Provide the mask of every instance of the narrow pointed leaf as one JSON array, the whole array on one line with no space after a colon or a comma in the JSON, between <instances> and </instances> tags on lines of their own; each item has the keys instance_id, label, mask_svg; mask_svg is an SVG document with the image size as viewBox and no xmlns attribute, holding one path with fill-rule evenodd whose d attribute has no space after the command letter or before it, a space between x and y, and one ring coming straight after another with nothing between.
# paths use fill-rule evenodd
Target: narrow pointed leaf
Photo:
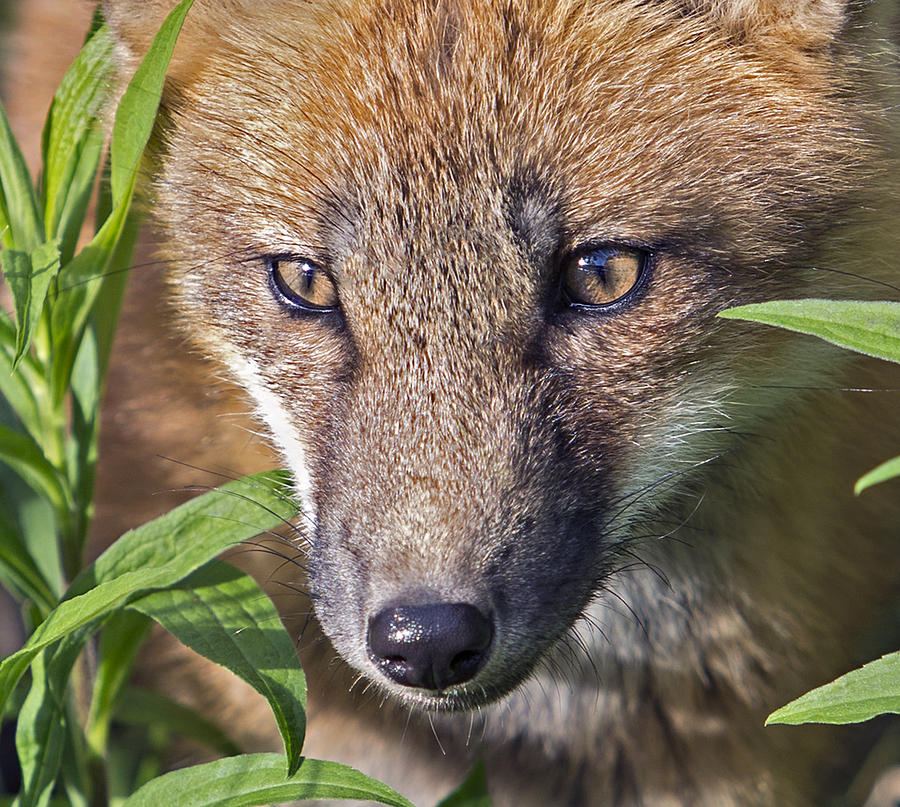
<instances>
[{"instance_id":1,"label":"narrow pointed leaf","mask_svg":"<svg viewBox=\"0 0 900 807\"><path fill-rule=\"evenodd\" d=\"M62 549L57 534L59 527L58 520L50 501L26 487L16 498L14 507L20 528L20 534L29 554L54 594L55 604L61 599L67 583L62 566Z\"/></svg>"},{"instance_id":2,"label":"narrow pointed leaf","mask_svg":"<svg viewBox=\"0 0 900 807\"><path fill-rule=\"evenodd\" d=\"M225 563L213 561L195 572L175 586L143 597L129 606L156 621L188 647L236 674L266 698L273 712L284 742L290 774L299 766L305 728L305 680L294 644L283 627L277 610L252 577Z\"/></svg>"},{"instance_id":3,"label":"narrow pointed leaf","mask_svg":"<svg viewBox=\"0 0 900 807\"><path fill-rule=\"evenodd\" d=\"M459 788L439 803L437 807L490 807L491 803L487 788L487 782L484 764L479 762Z\"/></svg>"},{"instance_id":4,"label":"narrow pointed leaf","mask_svg":"<svg viewBox=\"0 0 900 807\"><path fill-rule=\"evenodd\" d=\"M28 436L0 426L0 461L4 462L14 469L34 490L48 498L59 509L66 509L68 500L59 472L51 465L35 442Z\"/></svg>"},{"instance_id":5,"label":"narrow pointed leaf","mask_svg":"<svg viewBox=\"0 0 900 807\"><path fill-rule=\"evenodd\" d=\"M72 370L84 330L90 318L93 306L102 289L104 281L112 269L112 262L119 239L123 232L128 216L128 205L122 205L114 210L93 239L60 271L58 296L52 312L53 352L53 373L52 386L53 400L58 403L62 401L70 384Z\"/></svg>"},{"instance_id":6,"label":"narrow pointed leaf","mask_svg":"<svg viewBox=\"0 0 900 807\"><path fill-rule=\"evenodd\" d=\"M143 615L128 610L114 613L106 622L102 631L98 655L98 661L86 731L90 745L98 755L105 756L110 719L117 701L129 680L139 647L146 638L151 624Z\"/></svg>"},{"instance_id":7,"label":"narrow pointed leaf","mask_svg":"<svg viewBox=\"0 0 900 807\"><path fill-rule=\"evenodd\" d=\"M193 499L150 522L123 535L73 581L67 597L83 593L96 584L111 581L132 571L147 572L160 569L173 578L167 585L176 583L212 558L238 543L284 523L298 513L298 505L290 498L291 476L285 471L267 471L229 482ZM159 586L146 586L148 590Z\"/></svg>"},{"instance_id":8,"label":"narrow pointed leaf","mask_svg":"<svg viewBox=\"0 0 900 807\"><path fill-rule=\"evenodd\" d=\"M854 493L858 495L864 490L874 485L894 478L900 475L900 457L896 457L881 464L858 479L854 487Z\"/></svg>"},{"instance_id":9,"label":"narrow pointed leaf","mask_svg":"<svg viewBox=\"0 0 900 807\"><path fill-rule=\"evenodd\" d=\"M832 682L807 693L771 714L766 721L766 725L775 723L795 725L805 723L821 723L840 724L861 722L886 713L900 713L900 652L895 652L870 663L839 678Z\"/></svg>"},{"instance_id":10,"label":"narrow pointed leaf","mask_svg":"<svg viewBox=\"0 0 900 807\"><path fill-rule=\"evenodd\" d=\"M31 666L33 684L17 718L17 748L23 780L17 807L44 807L49 800L61 762L65 732L64 719L59 705L48 691L47 674L47 657L42 654L37 657Z\"/></svg>"},{"instance_id":11,"label":"narrow pointed leaf","mask_svg":"<svg viewBox=\"0 0 900 807\"><path fill-rule=\"evenodd\" d=\"M112 194L114 206L119 204L128 196L131 178L136 174L143 151L150 137L161 97L165 79L165 73L173 52L176 40L193 0L182 0L169 14L153 41L147 54L135 74L120 102L116 113L111 145L112 172L111 177Z\"/></svg>"},{"instance_id":12,"label":"narrow pointed leaf","mask_svg":"<svg viewBox=\"0 0 900 807\"><path fill-rule=\"evenodd\" d=\"M54 241L40 244L29 253L13 250L3 250L0 254L3 272L14 298L17 324L16 350L13 362L14 369L28 349L41 316L50 285L60 270L60 257L58 243Z\"/></svg>"},{"instance_id":13,"label":"narrow pointed leaf","mask_svg":"<svg viewBox=\"0 0 900 807\"><path fill-rule=\"evenodd\" d=\"M32 664L32 685L17 719L16 743L22 772L23 784L19 803L20 807L40 807L47 804L63 758L63 749L66 737L66 721L65 690L74 664L89 636L89 632L79 631L68 636L56 647L49 649L37 657Z\"/></svg>"},{"instance_id":14,"label":"narrow pointed leaf","mask_svg":"<svg viewBox=\"0 0 900 807\"><path fill-rule=\"evenodd\" d=\"M14 372L13 366L16 352L16 329L9 318L0 313L0 394L12 408L27 430L34 436L41 433L41 413L35 393L42 381L42 375L37 361L25 353Z\"/></svg>"},{"instance_id":15,"label":"narrow pointed leaf","mask_svg":"<svg viewBox=\"0 0 900 807\"><path fill-rule=\"evenodd\" d=\"M347 766L317 760L303 759L298 771L290 778L285 777L285 758L276 754L254 754L228 758L171 772L148 782L124 802L120 807L157 807L176 804L180 807L251 807L289 802L301 799L356 799L403 807L413 807L409 801L388 787Z\"/></svg>"},{"instance_id":16,"label":"narrow pointed leaf","mask_svg":"<svg viewBox=\"0 0 900 807\"><path fill-rule=\"evenodd\" d=\"M101 119L108 96L114 67L112 35L102 26L88 40L66 73L55 94L46 122L43 136L45 223L47 237L59 236L62 242L63 261L68 262L81 228L102 152L104 134Z\"/></svg>"},{"instance_id":17,"label":"narrow pointed leaf","mask_svg":"<svg viewBox=\"0 0 900 807\"><path fill-rule=\"evenodd\" d=\"M720 313L719 317L752 321L776 326L803 333L817 336L833 344L886 360L900 361L900 302L841 301L808 299L779 301L736 307Z\"/></svg>"},{"instance_id":18,"label":"narrow pointed leaf","mask_svg":"<svg viewBox=\"0 0 900 807\"><path fill-rule=\"evenodd\" d=\"M43 241L41 222L33 185L22 153L12 134L4 108L0 103L0 212L10 230L4 240L6 245L22 251L29 252L35 248Z\"/></svg>"},{"instance_id":19,"label":"narrow pointed leaf","mask_svg":"<svg viewBox=\"0 0 900 807\"><path fill-rule=\"evenodd\" d=\"M151 134L161 97L167 67L185 16L193 0L183 0L168 16L125 92L116 111L110 150L111 211L93 239L64 269L60 282L60 297L53 311L54 361L52 392L54 401L61 402L68 386L81 337L107 277L124 270L133 240L125 251L119 248L124 233L128 241L136 232L130 207L142 154ZM106 335L98 334L102 348Z\"/></svg>"},{"instance_id":20,"label":"narrow pointed leaf","mask_svg":"<svg viewBox=\"0 0 900 807\"><path fill-rule=\"evenodd\" d=\"M170 732L205 745L224 756L235 756L241 754L241 750L221 729L194 710L156 692L132 686L124 691L114 710L114 719L122 724L161 727Z\"/></svg>"},{"instance_id":21,"label":"narrow pointed leaf","mask_svg":"<svg viewBox=\"0 0 900 807\"><path fill-rule=\"evenodd\" d=\"M125 534L75 579L64 600L37 629L23 648L0 662L0 708L5 703L16 683L37 653L74 630L104 617L137 595L174 584L232 545L273 527L295 514L297 506L283 493L288 477L284 472L268 472L232 482L184 504L142 527Z\"/></svg>"},{"instance_id":22,"label":"narrow pointed leaf","mask_svg":"<svg viewBox=\"0 0 900 807\"><path fill-rule=\"evenodd\" d=\"M15 530L7 521L5 514L0 514L0 583L10 590L19 594L22 599L31 600L44 613L49 612L55 604L55 598L49 586Z\"/></svg>"},{"instance_id":23,"label":"narrow pointed leaf","mask_svg":"<svg viewBox=\"0 0 900 807\"><path fill-rule=\"evenodd\" d=\"M58 200L61 207L54 222L45 226L48 233L59 240L61 259L64 264L69 262L75 254L81 234L84 229L94 190L96 177L105 146L105 132L98 126L86 133L73 160L75 164L66 195Z\"/></svg>"}]
</instances>

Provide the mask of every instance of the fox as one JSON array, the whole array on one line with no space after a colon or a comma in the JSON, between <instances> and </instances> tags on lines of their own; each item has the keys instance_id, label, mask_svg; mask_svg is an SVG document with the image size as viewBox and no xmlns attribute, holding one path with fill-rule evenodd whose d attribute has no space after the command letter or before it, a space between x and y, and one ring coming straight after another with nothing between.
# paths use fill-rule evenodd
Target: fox
<instances>
[{"instance_id":1,"label":"fox","mask_svg":"<svg viewBox=\"0 0 900 807\"><path fill-rule=\"evenodd\" d=\"M348 763L387 782L418 804L434 804L484 759L493 804L629 807L812 807L844 793L876 731L763 725L772 709L896 645L897 505L887 489L852 497L852 484L897 436L889 396L850 391L891 387L892 372L794 334L717 318L734 305L791 297L873 296L894 278L896 191L890 85L897 66L870 9L839 0L195 0L180 35L166 81L148 189L167 286L138 272L114 363L103 443L113 469L134 461L115 439L194 447L203 467L283 461L292 472L300 510L285 575L301 576L297 596L275 598L288 623L296 622L311 690L307 753ZM276 737L250 693L172 647L146 662L144 674L200 704L257 748L274 747ZM131 75L175 0L102 0L124 80ZM101 464L99 529L142 512L137 490L148 484ZM246 397L262 440L219 436L230 392L209 411L208 379L223 376ZM171 323L154 320L148 303L165 295ZM190 342L159 342L168 327ZM865 782L848 797L864 802Z\"/></svg>"}]
</instances>

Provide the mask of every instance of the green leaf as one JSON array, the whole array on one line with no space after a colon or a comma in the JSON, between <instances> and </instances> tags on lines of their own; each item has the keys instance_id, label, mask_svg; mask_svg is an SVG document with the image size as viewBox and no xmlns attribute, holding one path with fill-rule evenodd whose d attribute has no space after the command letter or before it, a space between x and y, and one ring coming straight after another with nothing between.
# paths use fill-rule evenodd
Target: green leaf
<instances>
[{"instance_id":1,"label":"green leaf","mask_svg":"<svg viewBox=\"0 0 900 807\"><path fill-rule=\"evenodd\" d=\"M881 464L858 479L854 487L854 492L857 496L864 490L874 485L891 479L900 476L900 457L896 457Z\"/></svg>"},{"instance_id":2,"label":"green leaf","mask_svg":"<svg viewBox=\"0 0 900 807\"><path fill-rule=\"evenodd\" d=\"M17 719L16 743L22 774L23 784L18 807L34 807L47 804L62 761L64 745L67 736L65 690L74 664L89 636L89 632L79 631L69 636L58 645L39 654L32 665L32 685Z\"/></svg>"},{"instance_id":3,"label":"green leaf","mask_svg":"<svg viewBox=\"0 0 900 807\"><path fill-rule=\"evenodd\" d=\"M23 357L14 372L13 366L16 350L16 328L8 317L0 315L0 394L8 403L31 435L37 439L42 432L42 416L36 392L43 384L43 375L36 360L26 353Z\"/></svg>"},{"instance_id":4,"label":"green leaf","mask_svg":"<svg viewBox=\"0 0 900 807\"><path fill-rule=\"evenodd\" d=\"M20 526L20 534L30 556L53 592L56 603L61 599L66 584L62 567L61 547L58 538L59 525L52 506L47 499L26 486L21 486L21 480L18 480L21 493L15 497L14 509ZM10 488L16 487L16 483L11 483Z\"/></svg>"},{"instance_id":5,"label":"green leaf","mask_svg":"<svg viewBox=\"0 0 900 807\"><path fill-rule=\"evenodd\" d=\"M900 361L900 302L841 301L808 299L777 301L736 307L720 313L719 317L752 321L776 326L803 333L817 336L833 344L886 360Z\"/></svg>"},{"instance_id":6,"label":"green leaf","mask_svg":"<svg viewBox=\"0 0 900 807\"><path fill-rule=\"evenodd\" d=\"M130 193L130 187L137 172L142 154L151 134L164 84L166 70L173 52L176 39L193 0L182 0L169 14L153 41L147 54L135 74L120 102L116 113L111 144L111 185L114 206L120 204Z\"/></svg>"},{"instance_id":7,"label":"green leaf","mask_svg":"<svg viewBox=\"0 0 900 807\"><path fill-rule=\"evenodd\" d=\"M48 584L34 562L18 535L7 521L6 514L0 514L0 584L19 595L20 599L29 600L36 604L43 614L47 613L56 605L56 600Z\"/></svg>"},{"instance_id":8,"label":"green leaf","mask_svg":"<svg viewBox=\"0 0 900 807\"><path fill-rule=\"evenodd\" d=\"M439 803L437 807L490 807L491 803L487 788L487 780L483 762L479 762L459 788Z\"/></svg>"},{"instance_id":9,"label":"green leaf","mask_svg":"<svg viewBox=\"0 0 900 807\"><path fill-rule=\"evenodd\" d=\"M98 453L98 438L101 409L102 377L95 328L91 325L85 329L72 371L70 394L69 438L66 443L66 464L69 486L72 491L76 509L72 516L74 523L69 535L67 563L70 568L81 569L84 545L93 513L94 491Z\"/></svg>"},{"instance_id":10,"label":"green leaf","mask_svg":"<svg viewBox=\"0 0 900 807\"><path fill-rule=\"evenodd\" d=\"M254 754L228 758L172 772L148 782L123 803L120 807L157 807L176 804L180 807L251 807L288 802L300 799L355 799L373 801L398 807L413 807L411 803L388 787L349 767L336 763L304 759L294 776L285 779L285 758L276 754Z\"/></svg>"},{"instance_id":11,"label":"green leaf","mask_svg":"<svg viewBox=\"0 0 900 807\"><path fill-rule=\"evenodd\" d=\"M150 594L134 602L130 606L158 622L184 644L239 676L268 700L284 742L289 766L288 774L295 772L300 763L305 727L306 685L294 644L283 627L277 610L252 577L227 564L213 561L201 568L172 588Z\"/></svg>"},{"instance_id":12,"label":"green leaf","mask_svg":"<svg viewBox=\"0 0 900 807\"><path fill-rule=\"evenodd\" d=\"M58 404L63 400L70 384L72 370L84 331L92 312L92 308L102 289L104 280L112 269L112 263L120 237L128 220L128 204L116 208L88 245L61 270L59 277L59 291L52 313L53 359L52 400Z\"/></svg>"},{"instance_id":13,"label":"green leaf","mask_svg":"<svg viewBox=\"0 0 900 807\"><path fill-rule=\"evenodd\" d=\"M144 526L126 533L73 581L65 599L34 632L24 647L0 663L0 708L5 703L16 683L38 652L74 630L104 617L137 595L175 584L203 564L234 544L252 537L279 524L296 513L297 506L281 492L289 478L285 472L268 472L232 482L184 504Z\"/></svg>"},{"instance_id":14,"label":"green leaf","mask_svg":"<svg viewBox=\"0 0 900 807\"><path fill-rule=\"evenodd\" d=\"M819 723L841 724L861 722L886 713L900 713L900 652L895 652L844 675L832 682L809 692L776 711L768 717L766 724L779 723L793 725L812 722Z\"/></svg>"},{"instance_id":15,"label":"green leaf","mask_svg":"<svg viewBox=\"0 0 900 807\"><path fill-rule=\"evenodd\" d=\"M110 149L112 204L111 212L92 240L64 269L60 282L60 296L53 311L54 359L52 398L58 404L62 402L70 381L72 369L84 329L92 313L92 308L108 277L116 277L127 263L136 229L130 207L142 154L151 134L162 92L166 70L185 16L193 0L183 0L168 16L125 92L116 111ZM97 333L101 351L101 366L105 366L105 333ZM128 247L125 251L119 248L123 234Z\"/></svg>"},{"instance_id":16,"label":"green leaf","mask_svg":"<svg viewBox=\"0 0 900 807\"><path fill-rule=\"evenodd\" d=\"M41 653L32 664L32 686L17 719L16 741L23 780L17 807L33 807L47 804L61 763L65 730L64 719L59 705L49 691L46 668L47 656Z\"/></svg>"},{"instance_id":17,"label":"green leaf","mask_svg":"<svg viewBox=\"0 0 900 807\"><path fill-rule=\"evenodd\" d=\"M48 461L39 447L29 436L18 433L0 425L0 460L8 464L36 491L47 497L57 509L63 510L68 507L68 498L59 473Z\"/></svg>"},{"instance_id":18,"label":"green leaf","mask_svg":"<svg viewBox=\"0 0 900 807\"><path fill-rule=\"evenodd\" d=\"M123 611L112 614L103 627L98 654L99 658L86 730L89 745L101 759L105 755L110 719L118 699L128 682L138 650L148 634L151 622L143 615L129 611Z\"/></svg>"},{"instance_id":19,"label":"green leaf","mask_svg":"<svg viewBox=\"0 0 900 807\"><path fill-rule=\"evenodd\" d=\"M60 258L58 242L54 241L38 245L29 253L13 250L3 250L0 254L0 260L6 280L14 297L17 324L16 351L13 362L14 370L29 347L43 310L50 284L57 275L60 268Z\"/></svg>"},{"instance_id":20,"label":"green leaf","mask_svg":"<svg viewBox=\"0 0 900 807\"><path fill-rule=\"evenodd\" d=\"M43 139L45 225L47 237L59 236L64 263L70 259L83 223L103 148L104 134L101 118L108 98L114 67L114 41L108 30L104 26L92 34L68 70L56 91L45 125Z\"/></svg>"},{"instance_id":21,"label":"green leaf","mask_svg":"<svg viewBox=\"0 0 900 807\"><path fill-rule=\"evenodd\" d=\"M86 592L96 584L112 581L131 572L153 573L155 569L171 579L166 584L143 586L144 591L177 583L209 560L231 547L285 522L298 513L298 505L290 498L291 478L287 471L267 471L230 482L193 499L139 528L126 532L72 583L66 598Z\"/></svg>"},{"instance_id":22,"label":"green leaf","mask_svg":"<svg viewBox=\"0 0 900 807\"><path fill-rule=\"evenodd\" d=\"M94 331L97 344L97 355L98 359L96 383L98 397L104 381L122 300L127 282L135 245L139 236L142 217L138 210L130 208L112 251L105 266L103 282L93 306L89 325ZM73 386L77 387L77 379L73 379Z\"/></svg>"},{"instance_id":23,"label":"green leaf","mask_svg":"<svg viewBox=\"0 0 900 807\"><path fill-rule=\"evenodd\" d=\"M6 246L27 252L36 248L43 240L41 236L42 228L35 193L23 155L12 134L4 108L0 103L0 213L9 229L3 239Z\"/></svg>"},{"instance_id":24,"label":"green leaf","mask_svg":"<svg viewBox=\"0 0 900 807\"><path fill-rule=\"evenodd\" d=\"M241 750L221 729L194 710L156 692L135 687L131 687L124 691L114 711L114 719L122 724L162 727L169 732L177 734L205 745L223 755L232 756L240 754Z\"/></svg>"}]
</instances>

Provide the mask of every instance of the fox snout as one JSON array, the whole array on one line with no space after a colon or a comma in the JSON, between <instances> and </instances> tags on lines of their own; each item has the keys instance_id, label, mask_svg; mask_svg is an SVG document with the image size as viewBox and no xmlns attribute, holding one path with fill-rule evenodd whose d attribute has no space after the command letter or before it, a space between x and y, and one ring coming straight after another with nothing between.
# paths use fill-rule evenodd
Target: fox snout
<instances>
[{"instance_id":1,"label":"fox snout","mask_svg":"<svg viewBox=\"0 0 900 807\"><path fill-rule=\"evenodd\" d=\"M385 608L369 620L367 639L370 658L386 677L404 686L428 690L443 690L453 685L465 683L474 677L489 657L494 629L492 616L468 603L448 603L437 602L420 605L397 605Z\"/></svg>"},{"instance_id":2,"label":"fox snout","mask_svg":"<svg viewBox=\"0 0 900 807\"><path fill-rule=\"evenodd\" d=\"M605 542L595 539L602 518L604 494L600 473L594 480L580 465L563 420L539 415L563 404L553 386L534 377L522 344L501 349L460 351L452 360L417 355L415 362L428 366L417 374L406 351L381 356L349 377L329 433L321 438L330 451L313 469L318 520L310 554L310 584L320 622L342 655L397 697L437 709L466 708L498 698L525 678L541 654L574 622L590 595L603 562Z\"/></svg>"}]
</instances>

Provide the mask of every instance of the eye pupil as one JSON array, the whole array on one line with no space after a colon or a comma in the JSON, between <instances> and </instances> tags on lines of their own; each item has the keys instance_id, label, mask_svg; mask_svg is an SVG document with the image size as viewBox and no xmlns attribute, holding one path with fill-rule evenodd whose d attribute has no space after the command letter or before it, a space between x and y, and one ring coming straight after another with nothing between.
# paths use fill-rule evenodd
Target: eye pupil
<instances>
[{"instance_id":1,"label":"eye pupil","mask_svg":"<svg viewBox=\"0 0 900 807\"><path fill-rule=\"evenodd\" d=\"M630 247L610 245L579 251L569 256L563 263L561 280L564 296L569 304L600 309L607 308L624 300L638 285L643 275L647 254L642 250Z\"/></svg>"},{"instance_id":2,"label":"eye pupil","mask_svg":"<svg viewBox=\"0 0 900 807\"><path fill-rule=\"evenodd\" d=\"M305 267L302 273L302 279L301 283L305 292L308 294L313 287L314 279L313 271L309 267Z\"/></svg>"},{"instance_id":3,"label":"eye pupil","mask_svg":"<svg viewBox=\"0 0 900 807\"><path fill-rule=\"evenodd\" d=\"M305 259L281 258L273 257L268 260L269 275L276 298L289 309L319 312L331 311L337 307L339 303L335 284L324 270L316 264Z\"/></svg>"}]
</instances>

